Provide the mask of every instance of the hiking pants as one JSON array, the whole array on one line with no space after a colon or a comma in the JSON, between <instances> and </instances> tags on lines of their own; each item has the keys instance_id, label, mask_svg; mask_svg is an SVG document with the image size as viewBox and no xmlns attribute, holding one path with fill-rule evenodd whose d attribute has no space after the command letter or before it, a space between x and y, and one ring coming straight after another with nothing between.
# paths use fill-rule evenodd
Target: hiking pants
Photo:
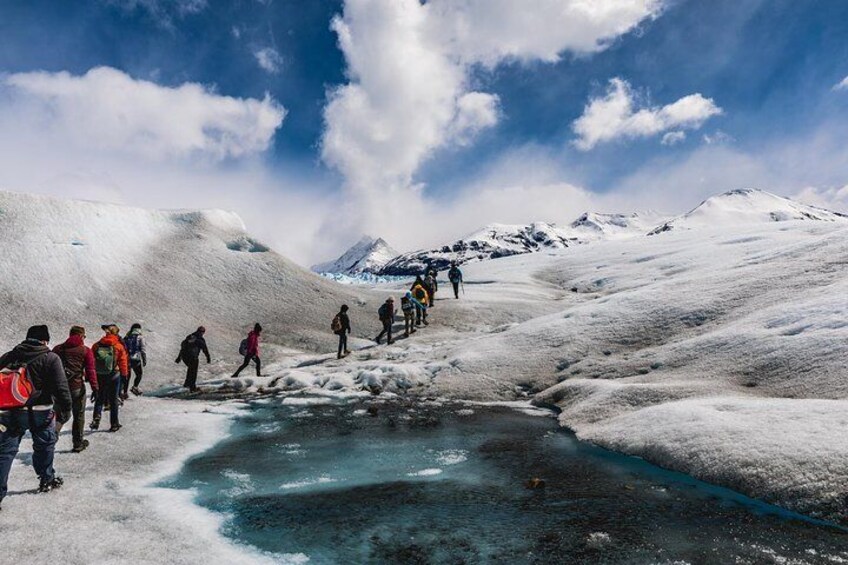
<instances>
[{"instance_id":1,"label":"hiking pants","mask_svg":"<svg viewBox=\"0 0 848 565\"><path fill-rule=\"evenodd\" d=\"M244 358L244 362L236 371L231 377L237 377L243 369L247 368L251 361L255 361L256 369L256 376L261 376L261 361L258 355L247 354Z\"/></svg>"},{"instance_id":2,"label":"hiking pants","mask_svg":"<svg viewBox=\"0 0 848 565\"><path fill-rule=\"evenodd\" d=\"M104 404L108 402L110 405L110 426L113 427L119 425L119 403L123 377L118 372L114 372L110 377L105 377L102 382L99 382L99 391L94 405L93 414L93 419L100 420Z\"/></svg>"},{"instance_id":3,"label":"hiking pants","mask_svg":"<svg viewBox=\"0 0 848 565\"><path fill-rule=\"evenodd\" d=\"M415 314L414 309L407 310L403 312L404 316L404 324L405 334L408 335L413 332L415 332L415 322L414 318Z\"/></svg>"},{"instance_id":4,"label":"hiking pants","mask_svg":"<svg viewBox=\"0 0 848 565\"><path fill-rule=\"evenodd\" d=\"M382 320L383 329L376 339L377 343L379 343L384 335L387 335L387 339L388 343L392 343L392 329L393 324L391 320Z\"/></svg>"},{"instance_id":5,"label":"hiking pants","mask_svg":"<svg viewBox=\"0 0 848 565\"><path fill-rule=\"evenodd\" d=\"M141 359L132 359L130 363L130 372L135 375L133 383L133 388L137 388L140 384L142 380L143 374L143 364ZM125 394L127 392L127 388L125 385L124 392ZM129 374L126 382L128 385L129 381Z\"/></svg>"},{"instance_id":6,"label":"hiking pants","mask_svg":"<svg viewBox=\"0 0 848 565\"><path fill-rule=\"evenodd\" d=\"M199 364L199 357L195 358L183 359L183 360L187 367L186 376L183 386L193 391L196 387Z\"/></svg>"},{"instance_id":7,"label":"hiking pants","mask_svg":"<svg viewBox=\"0 0 848 565\"><path fill-rule=\"evenodd\" d=\"M339 338L338 352L337 357L341 357L344 352L347 351L347 338L348 336L347 331L343 330L337 334Z\"/></svg>"},{"instance_id":8,"label":"hiking pants","mask_svg":"<svg viewBox=\"0 0 848 565\"><path fill-rule=\"evenodd\" d=\"M458 299L459 297L459 293L460 283L458 282L452 282L453 292L454 290L455 298Z\"/></svg>"},{"instance_id":9,"label":"hiking pants","mask_svg":"<svg viewBox=\"0 0 848 565\"><path fill-rule=\"evenodd\" d=\"M0 502L8 492L8 477L14 460L18 452L21 440L25 432L29 430L32 436L33 448L32 465L36 473L43 482L51 481L55 476L53 466L55 445L58 437L55 428L54 412L50 409L40 410L40 406L30 411L23 409L8 410L0 412Z\"/></svg>"},{"instance_id":10,"label":"hiking pants","mask_svg":"<svg viewBox=\"0 0 848 565\"><path fill-rule=\"evenodd\" d=\"M70 391L72 402L72 430L73 446L77 447L82 445L83 439L85 420L85 411L87 396L87 392L84 385L82 388ZM63 424L56 422L55 427L57 435L62 431ZM54 412L57 410L54 405Z\"/></svg>"},{"instance_id":11,"label":"hiking pants","mask_svg":"<svg viewBox=\"0 0 848 565\"><path fill-rule=\"evenodd\" d=\"M426 324L427 318L427 311L426 307L422 307L416 306L416 326L420 326L422 322L422 318Z\"/></svg>"}]
</instances>

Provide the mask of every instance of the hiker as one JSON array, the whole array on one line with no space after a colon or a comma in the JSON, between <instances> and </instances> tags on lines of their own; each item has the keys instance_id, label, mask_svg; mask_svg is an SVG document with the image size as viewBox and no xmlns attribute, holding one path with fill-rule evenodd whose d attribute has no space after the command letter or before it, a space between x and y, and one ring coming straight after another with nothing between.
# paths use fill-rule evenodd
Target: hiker
<instances>
[{"instance_id":1,"label":"hiker","mask_svg":"<svg viewBox=\"0 0 848 565\"><path fill-rule=\"evenodd\" d=\"M56 346L53 350L59 357L62 362L72 401L72 431L73 453L79 453L89 446L89 442L83 438L85 423L85 411L87 400L86 381L90 383L93 396L98 396L98 383L93 352L83 343L86 336L84 327L78 326L72 326L66 341ZM63 424L59 422L56 426L57 435L61 432ZM54 405L54 411L60 411L59 405Z\"/></svg>"},{"instance_id":2,"label":"hiker","mask_svg":"<svg viewBox=\"0 0 848 565\"><path fill-rule=\"evenodd\" d=\"M349 317L347 313L349 309L348 305L343 304L331 323L331 329L335 334L339 336L339 341L337 359L339 359L350 354L347 345L347 340L348 336L351 332L351 327Z\"/></svg>"},{"instance_id":3,"label":"hiker","mask_svg":"<svg viewBox=\"0 0 848 565\"><path fill-rule=\"evenodd\" d=\"M99 429L101 416L104 405L108 404L110 415L110 427L109 432L115 433L122 427L119 422L120 395L122 386L122 380L128 378L129 370L128 354L119 336L120 330L116 324L106 324L100 327L105 331L104 335L92 348L99 387L98 394L91 394L94 401L93 418L89 427L93 430Z\"/></svg>"},{"instance_id":4,"label":"hiker","mask_svg":"<svg viewBox=\"0 0 848 565\"><path fill-rule=\"evenodd\" d=\"M135 375L132 388L129 390L136 396L143 395L139 388L143 375L143 369L147 363L145 342L143 337L141 324L135 322L131 327L129 333L124 337L123 342L129 356L130 371ZM122 398L128 398L127 389L129 386L129 373L127 378L123 383Z\"/></svg>"},{"instance_id":5,"label":"hiker","mask_svg":"<svg viewBox=\"0 0 848 565\"><path fill-rule=\"evenodd\" d=\"M456 261L452 261L451 266L448 272L448 278L452 285L456 300L459 299L459 292L460 286L463 282L463 276L461 270L457 267Z\"/></svg>"},{"instance_id":6,"label":"hiker","mask_svg":"<svg viewBox=\"0 0 848 565\"><path fill-rule=\"evenodd\" d=\"M56 439L55 422L66 423L72 411L72 400L60 358L46 346L50 339L47 325L29 327L25 340L0 358L0 369L8 368L12 372L3 372L0 389L0 504L8 491L8 477L26 430L30 432L33 443L32 465L40 480L38 492L45 493L62 486L63 481L56 473L53 466ZM21 386L15 386L14 395L12 385L20 385L19 374L33 386L30 398L19 397ZM54 405L60 409L54 413Z\"/></svg>"},{"instance_id":7,"label":"hiker","mask_svg":"<svg viewBox=\"0 0 848 565\"><path fill-rule=\"evenodd\" d=\"M427 271L427 273L423 281L424 287L428 294L428 301L427 306L431 308L434 306L435 299L435 295L438 289L438 284L436 274L434 270Z\"/></svg>"},{"instance_id":8,"label":"hiker","mask_svg":"<svg viewBox=\"0 0 848 565\"><path fill-rule=\"evenodd\" d=\"M382 331L375 339L376 343L380 345L383 335L387 335L387 344L393 344L392 333L394 318L396 312L394 308L394 299L390 296L383 305L382 304L378 311L378 315L383 327Z\"/></svg>"},{"instance_id":9,"label":"hiker","mask_svg":"<svg viewBox=\"0 0 848 565\"><path fill-rule=\"evenodd\" d=\"M401 307L404 317L404 328L405 330L404 337L409 337L409 335L416 332L415 321L416 311L422 306L412 295L411 291L407 291L401 299Z\"/></svg>"},{"instance_id":10,"label":"hiker","mask_svg":"<svg viewBox=\"0 0 848 565\"><path fill-rule=\"evenodd\" d=\"M247 338L243 340L238 352L244 356L244 360L242 364L230 378L237 378L240 372L249 365L251 361L255 362L257 378L261 376L261 361L259 355L259 344L262 328L260 324L256 323L253 330L248 334Z\"/></svg>"},{"instance_id":11,"label":"hiker","mask_svg":"<svg viewBox=\"0 0 848 565\"><path fill-rule=\"evenodd\" d=\"M193 333L188 335L181 344L180 351L175 361L177 363L184 362L187 367L186 377L183 386L193 393L199 390L196 384L199 362L199 356L202 351L205 355L208 364L212 363L204 336L206 330L202 325Z\"/></svg>"},{"instance_id":12,"label":"hiker","mask_svg":"<svg viewBox=\"0 0 848 565\"><path fill-rule=\"evenodd\" d=\"M427 314L429 295L420 276L415 279L416 280L411 289L412 296L415 300L416 318L416 326L420 326L422 322L425 326L428 325Z\"/></svg>"}]
</instances>

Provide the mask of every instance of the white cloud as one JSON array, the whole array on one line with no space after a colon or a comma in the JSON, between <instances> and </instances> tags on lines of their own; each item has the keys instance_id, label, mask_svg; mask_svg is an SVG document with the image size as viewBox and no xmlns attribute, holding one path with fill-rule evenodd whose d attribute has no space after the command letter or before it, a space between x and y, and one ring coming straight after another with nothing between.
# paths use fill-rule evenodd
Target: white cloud
<instances>
[{"instance_id":1,"label":"white cloud","mask_svg":"<svg viewBox=\"0 0 848 565\"><path fill-rule=\"evenodd\" d=\"M711 99L703 97L700 93L688 95L671 104L661 107L648 107L638 108L639 102L629 83L619 78L612 78L604 96L592 99L585 107L583 115L573 123L573 130L578 136L574 143L577 148L584 151L590 150L598 144L615 140L653 136L669 130L692 129L699 129L706 120L723 112Z\"/></svg>"},{"instance_id":2,"label":"white cloud","mask_svg":"<svg viewBox=\"0 0 848 565\"><path fill-rule=\"evenodd\" d=\"M39 119L38 130L44 135L60 138L69 145L85 144L95 149L157 159L179 158L195 156L217 160L240 157L264 151L284 119L285 110L267 95L263 100L234 98L215 94L200 84L186 83L177 87L168 87L144 80L137 80L118 70L100 66L79 77L68 73L33 72L13 74L0 77L0 87L12 98L12 106L23 112L24 120ZM12 114L5 114L6 128L26 130L29 125Z\"/></svg>"},{"instance_id":3,"label":"white cloud","mask_svg":"<svg viewBox=\"0 0 848 565\"><path fill-rule=\"evenodd\" d=\"M498 97L472 89L469 70L477 64L492 68L506 60L555 62L563 52L588 53L603 49L610 41L660 12L661 0L525 0L520 3L510 0L431 0L423 4L418 0L345 0L343 16L335 18L332 25L347 63L348 83L332 92L325 110L326 127L322 142L323 161L342 172L351 201L352 221L387 234L399 233L397 245L404 246L405 220L392 212L400 205L413 208L422 204L421 187L414 184L414 175L424 161L440 149L453 144L468 145L477 134L499 122ZM369 225L379 223L379 229Z\"/></svg>"},{"instance_id":4,"label":"white cloud","mask_svg":"<svg viewBox=\"0 0 848 565\"><path fill-rule=\"evenodd\" d=\"M283 62L281 55L274 49L270 47L267 47L255 50L253 54L258 64L262 69L270 74L276 74L279 72Z\"/></svg>"},{"instance_id":5,"label":"white cloud","mask_svg":"<svg viewBox=\"0 0 848 565\"><path fill-rule=\"evenodd\" d=\"M837 91L842 90L848 90L848 76L844 77L840 82L835 85L834 84L833 90Z\"/></svg>"},{"instance_id":6,"label":"white cloud","mask_svg":"<svg viewBox=\"0 0 848 565\"><path fill-rule=\"evenodd\" d=\"M685 141L686 137L686 133L682 131L672 131L664 134L661 140L661 144L664 145L672 146L684 141Z\"/></svg>"},{"instance_id":7,"label":"white cloud","mask_svg":"<svg viewBox=\"0 0 848 565\"><path fill-rule=\"evenodd\" d=\"M709 145L716 144L728 143L734 141L733 137L726 133L720 130L718 130L711 134L704 134L702 138L704 142Z\"/></svg>"},{"instance_id":8,"label":"white cloud","mask_svg":"<svg viewBox=\"0 0 848 565\"><path fill-rule=\"evenodd\" d=\"M299 176L296 170L269 169L264 163L264 153L283 118L283 109L271 100L238 99L219 95L204 87L191 83L172 88L132 78L113 69L96 69L80 77L62 73L32 73L0 76L0 155L4 156L0 173L0 189L73 198L93 199L149 208L221 208L239 212L253 234L287 256L305 265L336 243L318 234L324 217L332 207L330 178Z\"/></svg>"},{"instance_id":9,"label":"white cloud","mask_svg":"<svg viewBox=\"0 0 848 565\"><path fill-rule=\"evenodd\" d=\"M664 3L659 0L524 0L518 3L514 0L430 0L432 16L428 22L432 34L448 45L452 55L470 63L480 63L492 68L505 59L553 62L559 60L561 52L588 53L604 50L612 40L631 30L642 21L659 15Z\"/></svg>"}]
</instances>

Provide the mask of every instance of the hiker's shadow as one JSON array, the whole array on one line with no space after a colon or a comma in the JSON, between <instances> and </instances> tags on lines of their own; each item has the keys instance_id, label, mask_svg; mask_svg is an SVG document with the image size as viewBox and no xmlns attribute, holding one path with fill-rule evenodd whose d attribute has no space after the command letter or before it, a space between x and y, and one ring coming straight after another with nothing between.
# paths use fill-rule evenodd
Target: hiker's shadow
<instances>
[{"instance_id":1,"label":"hiker's shadow","mask_svg":"<svg viewBox=\"0 0 848 565\"><path fill-rule=\"evenodd\" d=\"M26 495L31 495L38 494L38 488L32 488L34 489L25 490L13 491L11 490L6 493L7 496Z\"/></svg>"}]
</instances>

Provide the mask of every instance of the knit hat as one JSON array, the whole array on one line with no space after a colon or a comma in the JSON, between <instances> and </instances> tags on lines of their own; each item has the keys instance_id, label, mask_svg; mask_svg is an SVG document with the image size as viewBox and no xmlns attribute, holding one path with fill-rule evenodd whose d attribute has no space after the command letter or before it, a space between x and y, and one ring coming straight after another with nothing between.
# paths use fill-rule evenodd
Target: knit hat
<instances>
[{"instance_id":1,"label":"knit hat","mask_svg":"<svg viewBox=\"0 0 848 565\"><path fill-rule=\"evenodd\" d=\"M136 329L141 329L141 324L139 323L133 323L131 326L130 331L132 331Z\"/></svg>"},{"instance_id":2,"label":"knit hat","mask_svg":"<svg viewBox=\"0 0 848 565\"><path fill-rule=\"evenodd\" d=\"M199 326L196 331L196 333L205 333L206 330L204 326Z\"/></svg>"},{"instance_id":3,"label":"knit hat","mask_svg":"<svg viewBox=\"0 0 848 565\"><path fill-rule=\"evenodd\" d=\"M47 325L37 325L29 328L27 332L26 339L32 339L45 342L50 342L50 337L48 327Z\"/></svg>"},{"instance_id":4,"label":"knit hat","mask_svg":"<svg viewBox=\"0 0 848 565\"><path fill-rule=\"evenodd\" d=\"M85 335L85 328L81 326L75 325L71 327L69 334L71 336L78 335L82 336Z\"/></svg>"}]
</instances>

